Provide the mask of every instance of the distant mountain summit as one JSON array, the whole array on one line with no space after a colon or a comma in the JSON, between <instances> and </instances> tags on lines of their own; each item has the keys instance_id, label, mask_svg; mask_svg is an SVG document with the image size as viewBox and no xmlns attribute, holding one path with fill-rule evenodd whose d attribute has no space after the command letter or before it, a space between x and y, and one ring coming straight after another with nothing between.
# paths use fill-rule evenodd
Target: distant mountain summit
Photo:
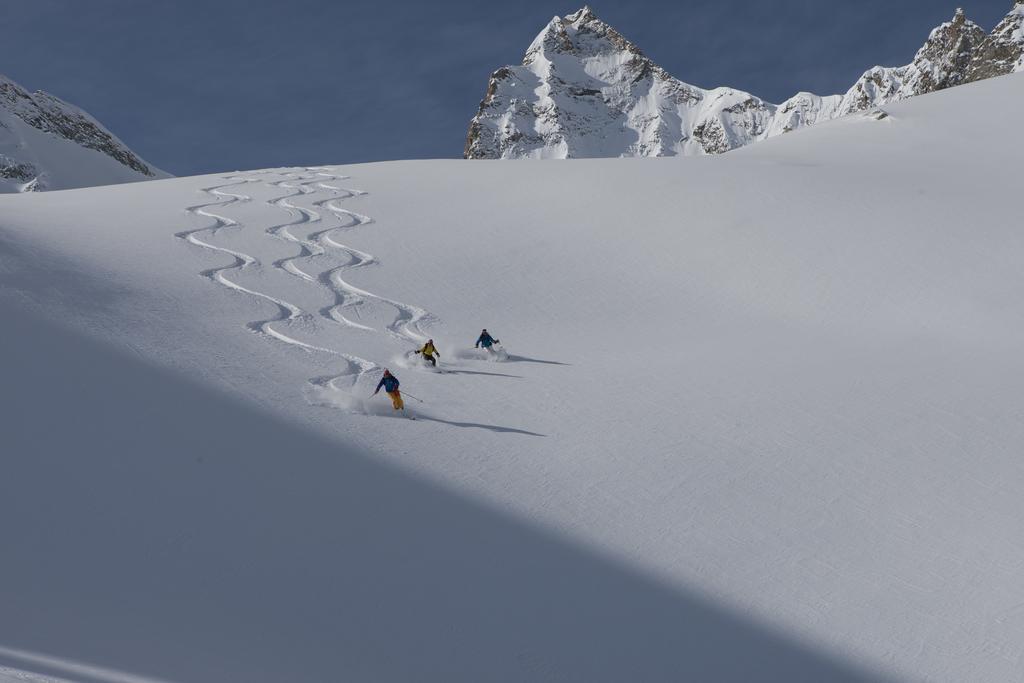
<instances>
[{"instance_id":1,"label":"distant mountain summit","mask_svg":"<svg viewBox=\"0 0 1024 683\"><path fill-rule=\"evenodd\" d=\"M79 108L43 91L32 93L0 74L0 192L17 192L62 189L120 183L168 177L166 173L149 165L91 116Z\"/></svg>"},{"instance_id":2,"label":"distant mountain summit","mask_svg":"<svg viewBox=\"0 0 1024 683\"><path fill-rule=\"evenodd\" d=\"M838 114L843 115L856 111L963 84L977 79L981 72L982 53L992 39L980 26L966 18L962 9L957 9L953 19L934 29L911 63L901 67L875 67L866 72L845 95ZM1012 67L1001 71L989 62L987 69L992 71L992 76L1011 72ZM1024 5L1018 3L1011 14L1020 10Z\"/></svg>"},{"instance_id":3,"label":"distant mountain summit","mask_svg":"<svg viewBox=\"0 0 1024 683\"><path fill-rule=\"evenodd\" d=\"M867 71L845 95L820 96L803 92L776 106L746 92L724 87L707 90L680 81L649 59L640 49L585 7L570 15L553 18L530 45L520 66L504 66L493 73L478 111L470 124L464 152L466 158L554 158L717 154L805 126L972 81L1024 70L1024 0L1018 0L1006 18L989 34L958 10L952 19L933 30L911 64L900 67L875 67Z\"/></svg>"},{"instance_id":4,"label":"distant mountain summit","mask_svg":"<svg viewBox=\"0 0 1024 683\"><path fill-rule=\"evenodd\" d=\"M1024 71L1024 0L1016 0L1014 8L1010 12L996 27L986 39L972 54L972 58L967 73L967 81L974 81L1015 72Z\"/></svg>"},{"instance_id":5,"label":"distant mountain summit","mask_svg":"<svg viewBox=\"0 0 1024 683\"><path fill-rule=\"evenodd\" d=\"M467 158L647 156L723 152L763 136L771 122L775 107L747 93L727 88L705 90L678 80L648 58L641 50L586 7L563 18L555 17L530 45L520 66L507 66L493 73L480 110L471 123L465 151Z\"/></svg>"}]
</instances>

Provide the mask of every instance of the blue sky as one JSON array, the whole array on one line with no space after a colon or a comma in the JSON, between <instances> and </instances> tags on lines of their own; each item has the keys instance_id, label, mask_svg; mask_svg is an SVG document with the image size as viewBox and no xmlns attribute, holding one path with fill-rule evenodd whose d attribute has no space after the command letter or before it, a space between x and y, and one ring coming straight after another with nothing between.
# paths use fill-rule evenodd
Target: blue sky
<instances>
[{"instance_id":1,"label":"blue sky","mask_svg":"<svg viewBox=\"0 0 1024 683\"><path fill-rule=\"evenodd\" d=\"M175 0L0 0L0 71L29 88L47 90L89 111L153 164L177 175L283 165L461 156L465 132L494 68L517 62L532 39L554 14L568 15L582 4L533 0L504 3L407 1L357 2L318 0ZM779 102L801 89L826 94L846 90L868 66L906 64L934 26L952 17L956 0L861 0L841 2L814 0L591 0L592 8L676 77L704 88L727 84ZM968 15L988 30L1009 10L1012 0L962 0Z\"/></svg>"}]
</instances>

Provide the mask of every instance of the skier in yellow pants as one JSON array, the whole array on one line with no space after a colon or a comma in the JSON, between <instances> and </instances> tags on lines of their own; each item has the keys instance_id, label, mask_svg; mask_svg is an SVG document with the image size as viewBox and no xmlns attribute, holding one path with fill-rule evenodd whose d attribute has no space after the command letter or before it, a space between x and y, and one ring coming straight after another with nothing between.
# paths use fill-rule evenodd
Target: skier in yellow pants
<instances>
[{"instance_id":1,"label":"skier in yellow pants","mask_svg":"<svg viewBox=\"0 0 1024 683\"><path fill-rule=\"evenodd\" d=\"M392 400L394 410L404 410L404 403L399 389L400 381L385 368L383 375L374 392L374 396L378 393L383 385L386 392Z\"/></svg>"}]
</instances>

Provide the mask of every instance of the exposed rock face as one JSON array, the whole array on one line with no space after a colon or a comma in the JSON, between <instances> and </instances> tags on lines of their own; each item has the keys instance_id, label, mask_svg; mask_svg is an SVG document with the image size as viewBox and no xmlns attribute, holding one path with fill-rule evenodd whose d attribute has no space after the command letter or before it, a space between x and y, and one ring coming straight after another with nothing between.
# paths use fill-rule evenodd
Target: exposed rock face
<instances>
[{"instance_id":1,"label":"exposed rock face","mask_svg":"<svg viewBox=\"0 0 1024 683\"><path fill-rule=\"evenodd\" d=\"M0 189L9 190L14 182L23 184L13 188L21 191L50 189L52 176L64 177L64 181L55 183L58 188L162 177L168 175L148 165L97 121L80 109L44 92L31 93L10 79L0 75L0 178L12 181ZM81 149L70 151L70 146L92 150L106 156L118 164L102 161L89 168L90 163L95 157L81 153ZM71 182L70 178L85 179L92 175L94 182ZM77 167L72 169L62 167L65 163Z\"/></svg>"},{"instance_id":2,"label":"exposed rock face","mask_svg":"<svg viewBox=\"0 0 1024 683\"><path fill-rule=\"evenodd\" d=\"M586 8L566 17L553 19L530 45L520 66L505 66L492 74L480 111L471 124L465 150L466 158L535 157L652 156L719 153L761 137L771 121L774 107L747 93L726 88L706 90L678 81L644 55L642 51Z\"/></svg>"},{"instance_id":3,"label":"exposed rock face","mask_svg":"<svg viewBox=\"0 0 1024 683\"><path fill-rule=\"evenodd\" d=\"M4 155L0 155L0 177L8 179L26 182L31 181L37 174L35 167L30 164L19 162Z\"/></svg>"},{"instance_id":4,"label":"exposed rock face","mask_svg":"<svg viewBox=\"0 0 1024 683\"><path fill-rule=\"evenodd\" d=\"M901 67L875 67L864 74L845 96L838 111L839 115L870 109L877 106L962 84L969 81L968 71L975 53L988 37L982 28L966 18L962 10L958 9L953 19L933 30L924 46L920 49L911 64Z\"/></svg>"},{"instance_id":5,"label":"exposed rock face","mask_svg":"<svg viewBox=\"0 0 1024 683\"><path fill-rule=\"evenodd\" d=\"M1017 0L1014 7L1004 20L1000 23L974 53L968 68L966 80L974 81L1015 72L1024 71L1024 0Z\"/></svg>"},{"instance_id":6,"label":"exposed rock face","mask_svg":"<svg viewBox=\"0 0 1024 683\"><path fill-rule=\"evenodd\" d=\"M464 151L465 158L549 158L718 154L769 137L851 113L867 111L895 101L1024 68L1024 0L1018 0L1007 18L990 35L958 10L952 20L934 29L912 63L902 67L873 67L845 95L821 96L802 92L778 106L729 87L706 90L675 79L586 7L566 17L554 17L528 48L521 66L506 66L493 73L477 114L471 121Z\"/></svg>"}]
</instances>

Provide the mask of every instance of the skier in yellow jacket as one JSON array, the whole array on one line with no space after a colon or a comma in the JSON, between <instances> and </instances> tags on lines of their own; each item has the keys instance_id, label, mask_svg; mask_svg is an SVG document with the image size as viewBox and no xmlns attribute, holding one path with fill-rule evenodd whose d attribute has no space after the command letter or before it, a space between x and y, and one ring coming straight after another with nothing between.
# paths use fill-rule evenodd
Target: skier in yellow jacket
<instances>
[{"instance_id":1,"label":"skier in yellow jacket","mask_svg":"<svg viewBox=\"0 0 1024 683\"><path fill-rule=\"evenodd\" d=\"M437 362L435 355L439 358L440 354L435 347L432 338L425 343L425 345L414 353L418 354L422 354L425 361L427 361L431 363L433 367L437 367Z\"/></svg>"}]
</instances>

